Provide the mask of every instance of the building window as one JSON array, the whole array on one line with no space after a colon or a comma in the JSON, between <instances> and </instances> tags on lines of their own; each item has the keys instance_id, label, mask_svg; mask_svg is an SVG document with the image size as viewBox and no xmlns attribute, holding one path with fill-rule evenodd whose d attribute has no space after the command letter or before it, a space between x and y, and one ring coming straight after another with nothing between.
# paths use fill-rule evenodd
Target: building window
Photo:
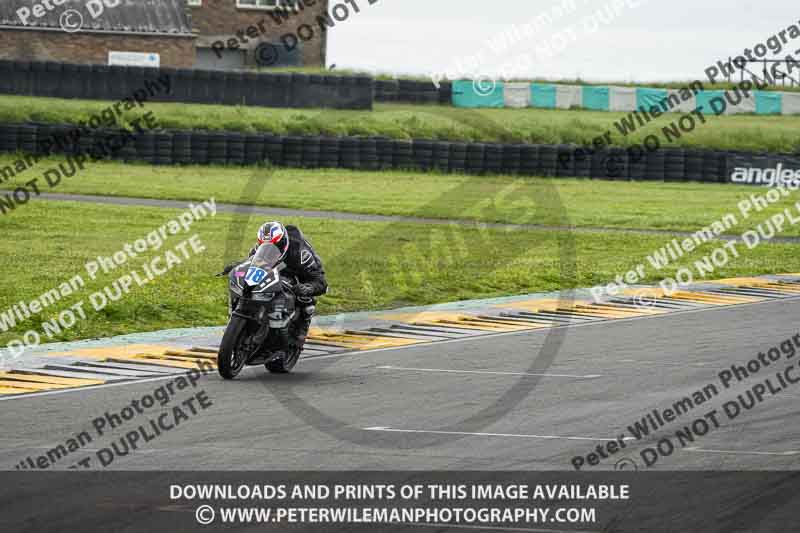
<instances>
[{"instance_id":1,"label":"building window","mask_svg":"<svg viewBox=\"0 0 800 533\"><path fill-rule=\"evenodd\" d=\"M279 6L292 7L296 7L297 0L237 0L237 7L241 8L260 9L273 9Z\"/></svg>"},{"instance_id":2,"label":"building window","mask_svg":"<svg viewBox=\"0 0 800 533\"><path fill-rule=\"evenodd\" d=\"M187 5L192 6L202 6L202 0L187 0Z\"/></svg>"}]
</instances>

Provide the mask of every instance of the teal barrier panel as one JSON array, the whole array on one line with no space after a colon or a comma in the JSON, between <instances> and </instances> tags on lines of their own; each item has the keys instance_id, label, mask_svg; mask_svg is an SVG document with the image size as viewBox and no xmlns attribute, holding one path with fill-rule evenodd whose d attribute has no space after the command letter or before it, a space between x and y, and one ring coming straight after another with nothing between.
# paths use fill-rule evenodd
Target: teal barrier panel
<instances>
[{"instance_id":1,"label":"teal barrier panel","mask_svg":"<svg viewBox=\"0 0 800 533\"><path fill-rule=\"evenodd\" d=\"M556 88L554 85L542 84L531 84L531 104L533 107L554 109L556 106Z\"/></svg>"},{"instance_id":2,"label":"teal barrier panel","mask_svg":"<svg viewBox=\"0 0 800 533\"><path fill-rule=\"evenodd\" d=\"M668 92L666 89L650 88L636 88L636 105L637 109L643 108L649 112L652 108L656 108L661 112L665 111L661 103L668 97Z\"/></svg>"},{"instance_id":3,"label":"teal barrier panel","mask_svg":"<svg viewBox=\"0 0 800 533\"><path fill-rule=\"evenodd\" d=\"M773 92L755 91L756 111L757 114L767 115L772 114L782 114L782 94Z\"/></svg>"},{"instance_id":4,"label":"teal barrier panel","mask_svg":"<svg viewBox=\"0 0 800 533\"><path fill-rule=\"evenodd\" d=\"M583 86L582 91L582 107L586 109L608 111L609 109L609 88L605 87Z\"/></svg>"},{"instance_id":5,"label":"teal barrier panel","mask_svg":"<svg viewBox=\"0 0 800 533\"><path fill-rule=\"evenodd\" d=\"M718 91L699 91L696 95L696 109L700 110L704 115L709 115L713 114L718 115L723 113L727 107L727 100L724 104L720 103L716 103L713 107L710 102L715 98L720 98L724 99L724 95L723 91Z\"/></svg>"},{"instance_id":6,"label":"teal barrier panel","mask_svg":"<svg viewBox=\"0 0 800 533\"><path fill-rule=\"evenodd\" d=\"M453 82L452 102L454 106L468 108L478 108L485 107L500 108L504 107L504 84L501 82L494 82L486 80L474 83L470 80L459 80Z\"/></svg>"}]
</instances>

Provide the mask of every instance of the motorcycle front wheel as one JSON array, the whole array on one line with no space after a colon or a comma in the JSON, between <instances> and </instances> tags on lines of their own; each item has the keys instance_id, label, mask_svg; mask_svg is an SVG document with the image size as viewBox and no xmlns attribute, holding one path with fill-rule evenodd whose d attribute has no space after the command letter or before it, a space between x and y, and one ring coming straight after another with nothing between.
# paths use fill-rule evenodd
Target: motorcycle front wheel
<instances>
[{"instance_id":1,"label":"motorcycle front wheel","mask_svg":"<svg viewBox=\"0 0 800 533\"><path fill-rule=\"evenodd\" d=\"M221 342L217 360L219 374L225 379L232 379L237 376L245 365L250 355L246 350L246 341L248 340L247 329L247 319L235 315L231 317Z\"/></svg>"}]
</instances>

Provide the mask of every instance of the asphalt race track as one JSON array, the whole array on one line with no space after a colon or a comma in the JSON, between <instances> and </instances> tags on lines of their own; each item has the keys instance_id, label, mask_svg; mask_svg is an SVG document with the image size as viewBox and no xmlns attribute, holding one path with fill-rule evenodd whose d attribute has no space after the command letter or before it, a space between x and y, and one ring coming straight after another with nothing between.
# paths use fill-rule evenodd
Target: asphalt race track
<instances>
[{"instance_id":1,"label":"asphalt race track","mask_svg":"<svg viewBox=\"0 0 800 533\"><path fill-rule=\"evenodd\" d=\"M735 363L743 365L797 333L798 297L562 327L563 342L550 368L530 370L549 330L515 332L358 353L304 358L292 375L270 375L260 368L247 368L235 382L224 382L214 371L189 388L175 391L174 400L183 401L203 390L205 407L183 408L187 417L126 455L118 454L106 468L125 470L571 470L573 459L628 433L626 428L656 408L664 411L682 398L719 381L717 374ZM775 373L796 360L782 360L711 398L639 442L629 438L623 448L583 470L646 469L639 452L716 408L719 427L693 426L702 434L651 466L655 470L785 470L800 467L800 430L794 422L800 383L763 395L762 402L730 421L721 405L768 378L779 388ZM85 430L95 435L92 421L110 410L116 413L168 381L163 379L12 399L0 412L0 463L10 471L28 456L35 457ZM67 468L78 460L112 444L151 416L139 415L56 462L51 468Z\"/></svg>"}]
</instances>

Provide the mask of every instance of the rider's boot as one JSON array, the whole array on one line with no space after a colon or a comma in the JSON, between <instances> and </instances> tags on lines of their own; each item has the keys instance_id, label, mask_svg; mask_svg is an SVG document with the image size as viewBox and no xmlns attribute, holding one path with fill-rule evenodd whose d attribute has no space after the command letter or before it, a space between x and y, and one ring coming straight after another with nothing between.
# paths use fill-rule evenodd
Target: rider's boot
<instances>
[{"instance_id":1,"label":"rider's boot","mask_svg":"<svg viewBox=\"0 0 800 533\"><path fill-rule=\"evenodd\" d=\"M294 344L300 353L301 352L305 342L315 309L315 299L311 298L298 298L298 300L300 315L297 322L294 337Z\"/></svg>"}]
</instances>

